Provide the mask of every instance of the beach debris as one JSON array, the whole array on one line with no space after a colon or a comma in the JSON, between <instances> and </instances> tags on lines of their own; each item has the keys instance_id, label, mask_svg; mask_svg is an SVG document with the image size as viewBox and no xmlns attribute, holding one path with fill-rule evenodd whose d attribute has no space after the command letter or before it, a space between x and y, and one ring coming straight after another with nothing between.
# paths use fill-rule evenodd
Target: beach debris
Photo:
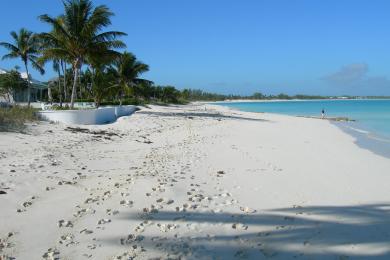
<instances>
[{"instance_id":1,"label":"beach debris","mask_svg":"<svg viewBox=\"0 0 390 260\"><path fill-rule=\"evenodd\" d=\"M254 213L258 212L257 211L248 207L240 207L240 210L244 212L245 213L249 214Z\"/></svg>"},{"instance_id":2,"label":"beach debris","mask_svg":"<svg viewBox=\"0 0 390 260\"><path fill-rule=\"evenodd\" d=\"M78 183L74 181L73 182L69 181L68 181L60 181L59 180L58 185L72 185Z\"/></svg>"},{"instance_id":3,"label":"beach debris","mask_svg":"<svg viewBox=\"0 0 390 260\"><path fill-rule=\"evenodd\" d=\"M148 144L152 144L153 142L149 140L145 140L139 141L141 140L135 140L136 142Z\"/></svg>"},{"instance_id":4,"label":"beach debris","mask_svg":"<svg viewBox=\"0 0 390 260\"><path fill-rule=\"evenodd\" d=\"M223 171L221 170L219 171L217 171L217 177L223 177L223 175L227 174Z\"/></svg>"},{"instance_id":5,"label":"beach debris","mask_svg":"<svg viewBox=\"0 0 390 260\"><path fill-rule=\"evenodd\" d=\"M8 192L1 190L0 190L0 195L8 194L6 193Z\"/></svg>"},{"instance_id":6,"label":"beach debris","mask_svg":"<svg viewBox=\"0 0 390 260\"><path fill-rule=\"evenodd\" d=\"M74 127L67 127L63 130L73 133L81 133L94 135L96 137L100 138L104 138L106 139L113 136L120 137L124 135L125 134L119 134L114 132L110 132L105 130L90 130L86 128Z\"/></svg>"},{"instance_id":7,"label":"beach debris","mask_svg":"<svg viewBox=\"0 0 390 260\"><path fill-rule=\"evenodd\" d=\"M92 230L84 229L80 231L80 234L91 234L94 232Z\"/></svg>"}]
</instances>

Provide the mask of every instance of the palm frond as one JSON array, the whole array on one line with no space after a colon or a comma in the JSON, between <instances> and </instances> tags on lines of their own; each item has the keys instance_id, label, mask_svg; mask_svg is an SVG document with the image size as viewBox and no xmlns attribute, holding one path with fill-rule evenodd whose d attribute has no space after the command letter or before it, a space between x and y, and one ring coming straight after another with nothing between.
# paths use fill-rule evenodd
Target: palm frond
<instances>
[{"instance_id":1,"label":"palm frond","mask_svg":"<svg viewBox=\"0 0 390 260\"><path fill-rule=\"evenodd\" d=\"M1 46L12 52L18 53L19 52L19 48L16 46L12 44L5 42L0 42L0 46Z\"/></svg>"},{"instance_id":2,"label":"palm frond","mask_svg":"<svg viewBox=\"0 0 390 260\"><path fill-rule=\"evenodd\" d=\"M43 68L35 59L29 58L29 60L33 68L37 70L43 75L45 72L45 70Z\"/></svg>"},{"instance_id":3,"label":"palm frond","mask_svg":"<svg viewBox=\"0 0 390 260\"><path fill-rule=\"evenodd\" d=\"M96 36L93 37L93 41L98 42L108 41L112 41L118 38L119 37L123 36L127 36L127 34L123 32L115 31L107 31L109 32L104 32L96 35Z\"/></svg>"}]
</instances>

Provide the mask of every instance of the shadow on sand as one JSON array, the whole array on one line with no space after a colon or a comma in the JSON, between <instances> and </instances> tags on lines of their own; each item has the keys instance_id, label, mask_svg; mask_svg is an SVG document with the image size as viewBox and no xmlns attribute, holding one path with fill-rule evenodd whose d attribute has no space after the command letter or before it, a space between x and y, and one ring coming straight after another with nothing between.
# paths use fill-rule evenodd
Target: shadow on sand
<instances>
[{"instance_id":1,"label":"shadow on sand","mask_svg":"<svg viewBox=\"0 0 390 260\"><path fill-rule=\"evenodd\" d=\"M123 214L119 216L125 220L134 220L141 221L150 220L155 223L148 228L153 229L153 236L147 236L148 232L141 233L136 239L122 243L125 248L135 245L144 247L147 251L152 250L164 258L176 259L182 257L189 259L234 259L238 258L255 259L296 259L390 259L390 204L372 204L370 205L348 206L326 206L298 207L278 209L251 214L207 213L162 211L152 214ZM156 223L178 225L180 229L179 236L174 236L178 232L174 228L165 233L157 230ZM120 237L106 239L102 242L120 244Z\"/></svg>"}]
</instances>

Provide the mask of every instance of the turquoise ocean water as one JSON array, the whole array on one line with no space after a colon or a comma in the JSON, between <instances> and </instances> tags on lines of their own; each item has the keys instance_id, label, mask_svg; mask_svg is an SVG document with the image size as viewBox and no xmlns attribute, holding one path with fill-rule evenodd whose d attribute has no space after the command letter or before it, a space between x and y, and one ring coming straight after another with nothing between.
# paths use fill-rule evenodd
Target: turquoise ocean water
<instances>
[{"instance_id":1,"label":"turquoise ocean water","mask_svg":"<svg viewBox=\"0 0 390 260\"><path fill-rule=\"evenodd\" d=\"M352 122L337 124L351 132L355 132L368 138L374 139L377 141L382 141L382 145L386 145L390 147L390 100L312 100L304 101L281 101L259 102L221 102L217 104L244 111L255 112L263 112L283 114L297 116L320 116L322 108L325 110L326 116L333 117L347 117L356 120L356 122Z\"/></svg>"}]
</instances>

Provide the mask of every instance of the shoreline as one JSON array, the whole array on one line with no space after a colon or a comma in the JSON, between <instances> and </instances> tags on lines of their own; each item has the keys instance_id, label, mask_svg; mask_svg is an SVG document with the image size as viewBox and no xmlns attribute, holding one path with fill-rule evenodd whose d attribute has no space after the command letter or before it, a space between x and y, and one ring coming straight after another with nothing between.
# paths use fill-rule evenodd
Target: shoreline
<instances>
[{"instance_id":1,"label":"shoreline","mask_svg":"<svg viewBox=\"0 0 390 260\"><path fill-rule=\"evenodd\" d=\"M365 149L377 154L385 157L390 159L390 140L382 137L378 134L365 130L364 127L358 126L359 128L352 127L347 124L353 122L360 123L352 119L341 117L326 117L323 119L330 122L339 128L344 132L355 138L355 142L360 148ZM293 117L299 117L311 119L321 119L323 118L310 116L290 115L280 113L258 112L249 112L250 113L257 113L264 114L279 115ZM212 104L221 106L229 109L233 111L237 111L249 113L248 111L241 110L237 108L216 104Z\"/></svg>"},{"instance_id":2,"label":"shoreline","mask_svg":"<svg viewBox=\"0 0 390 260\"><path fill-rule=\"evenodd\" d=\"M347 101L352 100L350 101L363 100L390 100L390 98L381 98L375 99L365 98L353 99L349 98L343 99L334 99L328 98L330 99L272 99L268 100L264 99L241 99L233 100L215 101L211 101L206 103L237 103L264 102L283 102L300 101L304 102L305 101ZM200 102L202 101L197 101Z\"/></svg>"},{"instance_id":3,"label":"shoreline","mask_svg":"<svg viewBox=\"0 0 390 260\"><path fill-rule=\"evenodd\" d=\"M232 259L243 257L251 259L284 258L301 258L390 257L389 173L390 160L359 147L354 142L354 138L329 121L262 113L243 112L216 105L178 105L174 106L143 108L131 116L121 118L113 124L77 128L71 125L42 123L29 126L30 134L6 133L0 135L0 192L0 202L2 206L0 213L0 255L20 259L35 259L55 257L69 259L187 258L192 259L206 259L213 258Z\"/></svg>"}]
</instances>

